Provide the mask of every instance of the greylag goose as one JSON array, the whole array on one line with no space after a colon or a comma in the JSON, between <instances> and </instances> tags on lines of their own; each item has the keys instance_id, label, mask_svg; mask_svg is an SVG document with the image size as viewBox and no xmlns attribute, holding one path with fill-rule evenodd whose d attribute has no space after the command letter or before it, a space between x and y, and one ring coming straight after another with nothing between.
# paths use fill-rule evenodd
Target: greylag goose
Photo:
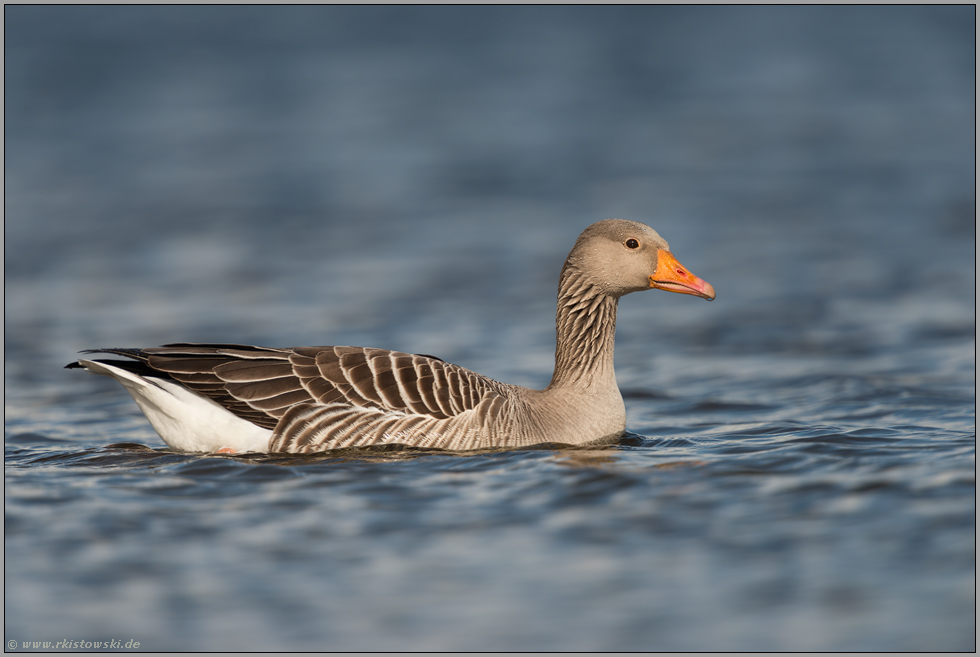
<instances>
[{"instance_id":1,"label":"greylag goose","mask_svg":"<svg viewBox=\"0 0 980 657\"><path fill-rule=\"evenodd\" d=\"M129 392L157 432L171 449L193 452L241 453L254 452L314 453L331 449L389 443L454 450L525 446L543 443L580 444L616 440L625 430L625 406L615 379L613 353L618 298L628 293L654 288L714 300L714 288L682 267L658 233L641 223L610 218L593 224L580 234L561 271L557 306L557 340L554 375L547 389L535 390L502 383L434 357L370 348L339 346L272 348L227 344L180 343L145 349L98 349L81 352L114 354L131 360L80 359L66 366L116 378Z\"/></svg>"}]
</instances>

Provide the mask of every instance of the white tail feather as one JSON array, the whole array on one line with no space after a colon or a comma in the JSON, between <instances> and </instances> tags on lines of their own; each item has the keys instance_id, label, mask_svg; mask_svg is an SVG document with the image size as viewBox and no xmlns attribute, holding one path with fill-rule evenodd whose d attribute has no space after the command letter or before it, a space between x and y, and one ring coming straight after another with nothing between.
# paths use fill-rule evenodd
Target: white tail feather
<instances>
[{"instance_id":1,"label":"white tail feather","mask_svg":"<svg viewBox=\"0 0 980 657\"><path fill-rule=\"evenodd\" d=\"M272 431L240 418L209 399L172 380L157 378L146 378L115 366L79 358L78 363L93 373L112 377L124 386L166 444L176 450L195 452L267 452Z\"/></svg>"}]
</instances>

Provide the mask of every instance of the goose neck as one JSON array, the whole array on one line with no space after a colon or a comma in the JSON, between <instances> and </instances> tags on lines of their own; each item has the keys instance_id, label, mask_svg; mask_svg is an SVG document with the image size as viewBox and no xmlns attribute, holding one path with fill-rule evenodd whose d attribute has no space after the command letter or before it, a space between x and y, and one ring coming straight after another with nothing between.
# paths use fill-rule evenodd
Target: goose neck
<instances>
[{"instance_id":1,"label":"goose neck","mask_svg":"<svg viewBox=\"0 0 980 657\"><path fill-rule=\"evenodd\" d=\"M594 392L610 386L617 389L614 370L614 344L618 298L605 293L573 266L567 263L562 273L558 297L556 327L557 332L555 370L549 389L572 387L588 389Z\"/></svg>"}]
</instances>

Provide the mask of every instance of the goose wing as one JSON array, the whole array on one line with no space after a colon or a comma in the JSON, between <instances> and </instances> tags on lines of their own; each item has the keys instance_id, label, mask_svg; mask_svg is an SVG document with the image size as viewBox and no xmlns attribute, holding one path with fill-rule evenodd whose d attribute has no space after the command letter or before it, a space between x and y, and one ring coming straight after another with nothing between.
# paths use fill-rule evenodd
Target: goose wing
<instances>
[{"instance_id":1,"label":"goose wing","mask_svg":"<svg viewBox=\"0 0 980 657\"><path fill-rule=\"evenodd\" d=\"M138 358L155 371L166 374L246 420L280 433L297 434L301 417L305 426L319 416L319 424L357 423L370 418L372 426L386 420L414 418L431 427L432 421L445 420L475 410L480 420L502 404L504 385L471 371L430 356L370 348L339 346L268 348L242 345L181 343L140 350L103 350ZM312 441L314 432L306 431L311 440L304 440L303 451L328 448L324 438ZM356 444L380 442L380 435L372 440L356 440ZM316 409L329 405L335 411L327 414ZM277 442L291 443L290 435L282 435ZM300 445L278 447L297 452Z\"/></svg>"}]
</instances>

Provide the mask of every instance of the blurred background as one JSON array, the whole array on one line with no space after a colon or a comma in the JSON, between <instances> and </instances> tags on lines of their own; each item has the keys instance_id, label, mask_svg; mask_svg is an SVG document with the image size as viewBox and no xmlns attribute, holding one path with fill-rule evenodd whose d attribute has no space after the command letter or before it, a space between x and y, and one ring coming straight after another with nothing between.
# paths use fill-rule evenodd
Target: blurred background
<instances>
[{"instance_id":1,"label":"blurred background","mask_svg":"<svg viewBox=\"0 0 980 657\"><path fill-rule=\"evenodd\" d=\"M668 240L679 261L712 283L719 297L711 305L682 295L635 295L622 300L616 363L629 410L629 428L649 438L673 434L725 441L738 421L782 423L803 433L877 430L908 439L907 427L928 425L956 438L956 463L972 468L975 429L975 6L765 7L5 7L5 434L40 436L75 455L113 441L162 445L115 383L60 368L85 347L137 347L181 341L244 342L269 346L354 344L433 354L504 381L542 388L548 384L554 347L554 299L558 272L579 231L609 216L648 222ZM289 567L290 556L266 562L233 545L249 527L265 527L279 542L293 540L263 524L278 513L230 523L219 539L235 564L277 564L254 574L260 602L225 613L200 601L241 575L224 574L198 598L200 620L189 620L158 579L152 596L110 564L140 553L162 535L149 530L106 561L63 546L88 539L81 526L63 535L30 521L34 491L66 485L64 467L25 465L19 481L8 477L8 627L37 635L138 630L161 649L970 649L974 570L970 564L971 474L929 473L953 488L955 540L927 554L935 563L958 564L893 582L923 563L923 552L897 552L875 571L885 537L936 530L930 513L876 536L830 531L839 539L807 583L840 577L843 586L821 597L805 586L744 588L731 544L701 549L660 589L637 572L674 570L685 549L661 547L623 514L614 566L583 583L581 599L562 586L568 572L594 561L572 546L578 538L534 528L567 503L558 486L538 516L521 514L484 478L452 508L452 516L508 517L521 529L510 542L480 541L474 528L460 548L474 559L442 578L365 557L393 579L364 588L357 579L330 588L340 556L327 573ZM661 511L679 519L696 507L730 518L717 478L657 485ZM313 619L348 600L424 606L428 616L372 625L369 611L343 628ZM255 619L285 583L311 582L294 634L278 634ZM99 495L59 492L58 499L80 500L74 513L104 523L117 509ZM430 517L402 508L406 536L433 531ZM84 572L114 581L87 616L92 590ZM678 491L702 491L708 506L671 508ZM344 545L372 556L375 524ZM130 475L151 489L165 472L134 465ZM636 580L658 601L614 594ZM591 630L568 627L558 620L593 614ZM326 549L317 540L293 546L308 557ZM846 585L857 573L876 573L856 593ZM511 564L505 554L537 555L540 559ZM687 456L711 461L712 454L685 446ZM785 564L785 574L806 572L803 561ZM738 416L669 416L712 410ZM763 529L783 516L753 515ZM294 612L270 612L278 627ZM464 609L454 590L483 614Z\"/></svg>"},{"instance_id":2,"label":"blurred background","mask_svg":"<svg viewBox=\"0 0 980 657\"><path fill-rule=\"evenodd\" d=\"M465 329L532 311L536 320L521 328L551 338L556 273L579 231L599 218L618 217L648 222L668 239L678 257L720 292L713 307L659 299L691 313L764 313L769 321L792 321L803 331L816 309L814 295L874 299L928 277L934 296L972 280L974 220L974 25L971 7L924 8L433 7L153 8L11 7L6 10L5 290L9 349L41 357L57 344L57 363L81 348L184 340L311 344L394 339L391 348L438 351L457 360L485 347L494 360L517 336L497 330L476 334ZM924 247L942 241L936 258L922 257Z\"/></svg>"}]
</instances>

